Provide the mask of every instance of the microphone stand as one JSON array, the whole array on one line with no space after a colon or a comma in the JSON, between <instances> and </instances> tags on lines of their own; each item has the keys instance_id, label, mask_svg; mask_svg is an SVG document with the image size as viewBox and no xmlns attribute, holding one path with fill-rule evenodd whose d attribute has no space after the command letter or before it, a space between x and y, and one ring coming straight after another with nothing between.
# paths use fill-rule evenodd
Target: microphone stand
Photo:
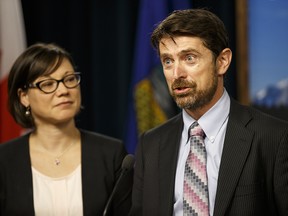
<instances>
[{"instance_id":1,"label":"microphone stand","mask_svg":"<svg viewBox=\"0 0 288 216\"><path fill-rule=\"evenodd\" d=\"M116 182L108 200L104 209L103 216L106 216L107 214L114 196L118 188L118 186L123 177L129 170L133 168L134 160L134 156L132 155L125 155L127 156L123 159L122 166L122 170L119 177Z\"/></svg>"}]
</instances>

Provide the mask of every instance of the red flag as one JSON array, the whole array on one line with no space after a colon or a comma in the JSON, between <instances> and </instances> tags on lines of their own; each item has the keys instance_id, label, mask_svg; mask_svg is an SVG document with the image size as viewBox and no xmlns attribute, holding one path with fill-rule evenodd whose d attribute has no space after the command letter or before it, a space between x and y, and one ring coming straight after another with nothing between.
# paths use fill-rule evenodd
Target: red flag
<instances>
[{"instance_id":1,"label":"red flag","mask_svg":"<svg viewBox=\"0 0 288 216\"><path fill-rule=\"evenodd\" d=\"M1 0L0 3L0 142L3 142L21 135L22 128L16 123L8 111L7 106L7 80L9 71L13 63L16 59L24 50L26 46L26 41L22 9L21 0Z\"/></svg>"}]
</instances>

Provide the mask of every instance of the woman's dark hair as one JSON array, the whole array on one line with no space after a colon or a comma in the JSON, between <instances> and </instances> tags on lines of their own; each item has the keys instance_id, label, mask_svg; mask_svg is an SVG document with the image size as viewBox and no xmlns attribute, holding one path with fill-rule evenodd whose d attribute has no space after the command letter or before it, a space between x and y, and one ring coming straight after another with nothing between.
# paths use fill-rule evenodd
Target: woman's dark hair
<instances>
[{"instance_id":1,"label":"woman's dark hair","mask_svg":"<svg viewBox=\"0 0 288 216\"><path fill-rule=\"evenodd\" d=\"M75 70L74 61L69 53L62 48L54 44L37 43L29 47L17 58L10 71L8 78L8 109L11 114L15 120L18 124L25 128L30 128L34 127L34 122L32 116L25 116L26 107L21 104L20 98L18 94L18 90L21 89L24 91L29 91L23 87L33 82L39 77L44 75L48 75L52 73L59 68L63 61L65 59L69 60Z\"/></svg>"},{"instance_id":2,"label":"woman's dark hair","mask_svg":"<svg viewBox=\"0 0 288 216\"><path fill-rule=\"evenodd\" d=\"M177 10L173 12L156 27L151 36L151 42L153 47L159 52L159 44L162 38L169 37L173 40L174 37L181 36L188 36L199 37L203 42L205 47L212 51L215 58L220 54L222 50L229 47L229 41L228 34L223 22L219 19L216 15L209 11L204 9L189 9L185 10Z\"/></svg>"}]
</instances>

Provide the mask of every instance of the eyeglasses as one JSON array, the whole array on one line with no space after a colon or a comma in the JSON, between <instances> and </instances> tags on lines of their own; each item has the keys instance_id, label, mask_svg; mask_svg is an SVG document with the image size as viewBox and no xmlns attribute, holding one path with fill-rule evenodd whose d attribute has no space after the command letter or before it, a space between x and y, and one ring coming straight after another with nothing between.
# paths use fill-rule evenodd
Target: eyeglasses
<instances>
[{"instance_id":1,"label":"eyeglasses","mask_svg":"<svg viewBox=\"0 0 288 216\"><path fill-rule=\"evenodd\" d=\"M75 72L75 73L64 76L63 78L59 80L53 79L47 79L40 81L36 83L32 83L27 85L28 86L24 86L24 88L37 88L43 92L47 94L55 92L58 87L60 82L62 82L66 88L71 89L77 87L80 83L81 79L80 72Z\"/></svg>"}]
</instances>

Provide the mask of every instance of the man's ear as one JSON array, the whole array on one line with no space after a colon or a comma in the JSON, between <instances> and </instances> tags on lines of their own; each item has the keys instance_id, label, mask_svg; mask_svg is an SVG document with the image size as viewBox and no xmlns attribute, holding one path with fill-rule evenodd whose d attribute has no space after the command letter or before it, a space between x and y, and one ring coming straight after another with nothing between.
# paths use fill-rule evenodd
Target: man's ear
<instances>
[{"instance_id":1,"label":"man's ear","mask_svg":"<svg viewBox=\"0 0 288 216\"><path fill-rule=\"evenodd\" d=\"M26 107L27 107L30 105L29 98L29 97L26 90L25 92L23 89L19 88L18 91L18 96L20 99L21 104Z\"/></svg>"},{"instance_id":2,"label":"man's ear","mask_svg":"<svg viewBox=\"0 0 288 216\"><path fill-rule=\"evenodd\" d=\"M225 49L221 51L221 52L217 58L216 62L216 66L218 75L224 75L227 71L230 65L232 58L232 52L229 48L225 48Z\"/></svg>"}]
</instances>

